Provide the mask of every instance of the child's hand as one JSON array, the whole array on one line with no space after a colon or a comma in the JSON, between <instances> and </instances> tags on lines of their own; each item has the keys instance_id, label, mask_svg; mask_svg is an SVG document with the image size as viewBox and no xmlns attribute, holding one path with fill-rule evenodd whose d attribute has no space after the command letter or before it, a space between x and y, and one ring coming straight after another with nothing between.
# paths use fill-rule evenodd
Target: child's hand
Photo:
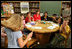
<instances>
[{"instance_id":1,"label":"child's hand","mask_svg":"<svg viewBox=\"0 0 72 49\"><path fill-rule=\"evenodd\" d=\"M2 38L3 37L7 36L7 34L3 33L1 33Z\"/></svg>"},{"instance_id":2,"label":"child's hand","mask_svg":"<svg viewBox=\"0 0 72 49\"><path fill-rule=\"evenodd\" d=\"M27 39L31 38L33 34L33 32L29 33L29 35L27 37Z\"/></svg>"},{"instance_id":3,"label":"child's hand","mask_svg":"<svg viewBox=\"0 0 72 49\"><path fill-rule=\"evenodd\" d=\"M2 27L1 29L1 33L2 31L4 34L5 30L4 32L4 27Z\"/></svg>"}]
</instances>

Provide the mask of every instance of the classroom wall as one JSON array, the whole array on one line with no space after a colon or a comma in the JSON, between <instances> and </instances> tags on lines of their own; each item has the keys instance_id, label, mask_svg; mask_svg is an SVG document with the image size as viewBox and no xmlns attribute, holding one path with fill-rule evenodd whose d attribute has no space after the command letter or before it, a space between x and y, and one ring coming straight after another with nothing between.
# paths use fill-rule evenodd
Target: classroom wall
<instances>
[{"instance_id":1,"label":"classroom wall","mask_svg":"<svg viewBox=\"0 0 72 49\"><path fill-rule=\"evenodd\" d=\"M49 16L53 15L51 14L56 14L60 15L61 7L61 1L40 1L40 12L41 12L45 13L43 12L47 11Z\"/></svg>"}]
</instances>

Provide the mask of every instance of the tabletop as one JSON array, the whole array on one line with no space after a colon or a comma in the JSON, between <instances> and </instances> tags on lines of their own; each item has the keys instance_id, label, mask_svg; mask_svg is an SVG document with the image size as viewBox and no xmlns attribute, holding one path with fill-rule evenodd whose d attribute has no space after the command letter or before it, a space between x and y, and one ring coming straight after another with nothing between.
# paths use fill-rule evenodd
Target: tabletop
<instances>
[{"instance_id":1,"label":"tabletop","mask_svg":"<svg viewBox=\"0 0 72 49\"><path fill-rule=\"evenodd\" d=\"M41 21L40 23L34 22L28 23L25 25L28 30L38 33L48 33L57 32L55 31L59 30L59 24L57 24L51 21ZM34 24L34 25L33 26L33 24Z\"/></svg>"}]
</instances>

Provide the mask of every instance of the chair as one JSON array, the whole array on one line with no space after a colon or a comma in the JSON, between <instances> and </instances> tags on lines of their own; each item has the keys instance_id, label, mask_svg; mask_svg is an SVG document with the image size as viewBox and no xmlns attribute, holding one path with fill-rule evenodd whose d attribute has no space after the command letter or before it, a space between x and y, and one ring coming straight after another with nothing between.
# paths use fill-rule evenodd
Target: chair
<instances>
[{"instance_id":1,"label":"chair","mask_svg":"<svg viewBox=\"0 0 72 49\"><path fill-rule=\"evenodd\" d=\"M66 49L67 47L67 42L69 38L69 36L71 32L71 30L68 35L67 33L67 37L64 41L63 44L65 47Z\"/></svg>"},{"instance_id":2,"label":"chair","mask_svg":"<svg viewBox=\"0 0 72 49\"><path fill-rule=\"evenodd\" d=\"M69 32L69 35L68 33L67 37L64 42L65 46L66 49L67 47L67 42L69 38L69 36L71 32Z\"/></svg>"},{"instance_id":3,"label":"chair","mask_svg":"<svg viewBox=\"0 0 72 49\"><path fill-rule=\"evenodd\" d=\"M32 48L37 45L37 40L34 38L31 39L31 40L27 42L26 47L28 48ZM24 41L27 37L24 33L23 35L23 39ZM24 46L24 48L25 48L25 47Z\"/></svg>"},{"instance_id":4,"label":"chair","mask_svg":"<svg viewBox=\"0 0 72 49\"><path fill-rule=\"evenodd\" d=\"M27 45L27 48L32 48L36 46L37 46L37 40L33 38L29 41L28 42L26 45Z\"/></svg>"}]
</instances>

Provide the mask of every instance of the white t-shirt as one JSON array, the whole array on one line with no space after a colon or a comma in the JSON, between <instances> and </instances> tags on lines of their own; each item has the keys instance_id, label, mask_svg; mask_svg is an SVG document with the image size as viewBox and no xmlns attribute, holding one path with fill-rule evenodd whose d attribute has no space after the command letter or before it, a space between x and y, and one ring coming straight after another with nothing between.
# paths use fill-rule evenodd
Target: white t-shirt
<instances>
[{"instance_id":1,"label":"white t-shirt","mask_svg":"<svg viewBox=\"0 0 72 49\"><path fill-rule=\"evenodd\" d=\"M15 32L7 28L5 28L5 32L7 33L8 41L8 48L20 48L20 47L18 43L18 38L22 37L22 32L21 31L17 31Z\"/></svg>"}]
</instances>

